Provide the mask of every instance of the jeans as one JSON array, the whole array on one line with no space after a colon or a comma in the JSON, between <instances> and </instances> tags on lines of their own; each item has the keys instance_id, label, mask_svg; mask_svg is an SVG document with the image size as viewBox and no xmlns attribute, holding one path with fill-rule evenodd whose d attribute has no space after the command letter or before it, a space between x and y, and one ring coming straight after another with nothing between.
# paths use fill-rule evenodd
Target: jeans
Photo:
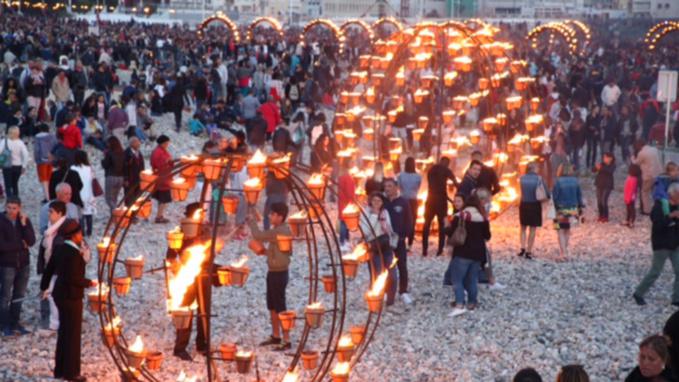
<instances>
[{"instance_id":1,"label":"jeans","mask_svg":"<svg viewBox=\"0 0 679 382\"><path fill-rule=\"evenodd\" d=\"M19 180L22 174L22 166L10 166L12 167L2 168L3 178L6 190L7 197L19 197L19 190L18 186Z\"/></svg>"},{"instance_id":2,"label":"jeans","mask_svg":"<svg viewBox=\"0 0 679 382\"><path fill-rule=\"evenodd\" d=\"M612 189L607 189L597 187L596 191L597 203L599 218L603 218L608 219L609 217L609 213L608 200L610 196Z\"/></svg>"},{"instance_id":3,"label":"jeans","mask_svg":"<svg viewBox=\"0 0 679 382\"><path fill-rule=\"evenodd\" d=\"M340 244L343 244L349 240L349 232L347 227L344 221L340 220L339 227L339 234Z\"/></svg>"},{"instance_id":4,"label":"jeans","mask_svg":"<svg viewBox=\"0 0 679 382\"><path fill-rule=\"evenodd\" d=\"M411 228L410 234L407 239L408 247L412 246L412 244L414 240L415 230L416 221L417 217L418 201L415 197L415 199L407 199L411 210L411 213L413 224Z\"/></svg>"},{"instance_id":5,"label":"jeans","mask_svg":"<svg viewBox=\"0 0 679 382\"><path fill-rule=\"evenodd\" d=\"M181 128L182 124L182 109L173 111L175 124L175 128L177 132L179 132Z\"/></svg>"},{"instance_id":6,"label":"jeans","mask_svg":"<svg viewBox=\"0 0 679 382\"><path fill-rule=\"evenodd\" d=\"M467 304L478 304L478 278L481 265L479 261L472 260L455 256L452 261L452 279L455 291L455 304L464 304L465 300L465 290L467 294Z\"/></svg>"},{"instance_id":7,"label":"jeans","mask_svg":"<svg viewBox=\"0 0 679 382\"><path fill-rule=\"evenodd\" d=\"M23 298L26 294L30 271L30 267L27 265L21 268L9 267L0 267L0 326L14 328L19 325L22 302L20 301L12 303L12 301Z\"/></svg>"},{"instance_id":8,"label":"jeans","mask_svg":"<svg viewBox=\"0 0 679 382\"><path fill-rule=\"evenodd\" d=\"M648 291L660 275L664 267L665 262L669 257L674 273L674 280L672 298L672 302L679 302L679 249L671 250L661 249L653 251L651 266L649 271L639 284L634 292L636 296L643 297Z\"/></svg>"},{"instance_id":9,"label":"jeans","mask_svg":"<svg viewBox=\"0 0 679 382\"><path fill-rule=\"evenodd\" d=\"M83 214L80 219L80 223L82 228L82 232L85 237L90 237L92 233L93 221L93 217L90 213L89 215Z\"/></svg>"},{"instance_id":10,"label":"jeans","mask_svg":"<svg viewBox=\"0 0 679 382\"><path fill-rule=\"evenodd\" d=\"M408 293L408 276L407 259L406 238L399 238L397 246L395 250L394 249L397 260L398 279L399 283L398 290L399 294Z\"/></svg>"},{"instance_id":11,"label":"jeans","mask_svg":"<svg viewBox=\"0 0 679 382\"><path fill-rule=\"evenodd\" d=\"M630 146L632 142L633 138L632 136L621 136L620 139L621 152L623 161L626 162L630 155Z\"/></svg>"},{"instance_id":12,"label":"jeans","mask_svg":"<svg viewBox=\"0 0 679 382\"><path fill-rule=\"evenodd\" d=\"M372 267L370 268L371 274L373 280L387 268L390 266L393 260L393 252L389 244L388 235L384 235L370 242L371 260ZM396 270L397 269L389 269L389 274L386 285L387 305L391 305L395 302L396 288L396 284L398 276ZM375 275L372 274L372 269L375 269Z\"/></svg>"},{"instance_id":13,"label":"jeans","mask_svg":"<svg viewBox=\"0 0 679 382\"><path fill-rule=\"evenodd\" d=\"M121 176L105 176L105 196L106 202L111 211L112 210L115 209L118 203L118 196L123 186L124 178Z\"/></svg>"},{"instance_id":14,"label":"jeans","mask_svg":"<svg viewBox=\"0 0 679 382\"><path fill-rule=\"evenodd\" d=\"M571 152L571 160L575 171L578 171L580 167L580 160L581 148L573 148Z\"/></svg>"}]
</instances>

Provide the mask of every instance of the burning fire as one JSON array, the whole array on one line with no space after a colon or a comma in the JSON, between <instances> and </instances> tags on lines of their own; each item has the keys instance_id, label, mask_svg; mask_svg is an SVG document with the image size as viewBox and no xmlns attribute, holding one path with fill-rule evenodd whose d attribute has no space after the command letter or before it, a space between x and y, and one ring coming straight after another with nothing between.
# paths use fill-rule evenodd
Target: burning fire
<instances>
[{"instance_id":1,"label":"burning fire","mask_svg":"<svg viewBox=\"0 0 679 382\"><path fill-rule=\"evenodd\" d=\"M381 296L384 291L388 275L388 271L386 270L385 270L377 277L367 294L370 296Z\"/></svg>"},{"instance_id":2,"label":"burning fire","mask_svg":"<svg viewBox=\"0 0 679 382\"><path fill-rule=\"evenodd\" d=\"M121 318L119 316L115 316L111 321L105 325L104 330L108 331L112 331L115 328L117 328L121 326L122 322Z\"/></svg>"},{"instance_id":3,"label":"burning fire","mask_svg":"<svg viewBox=\"0 0 679 382\"><path fill-rule=\"evenodd\" d=\"M230 264L231 267L236 268L242 268L246 263L248 261L248 257L246 255L242 255L240 259L237 261Z\"/></svg>"},{"instance_id":4,"label":"burning fire","mask_svg":"<svg viewBox=\"0 0 679 382\"><path fill-rule=\"evenodd\" d=\"M338 348L343 349L350 348L354 345L349 335L345 334L340 339L338 343Z\"/></svg>"},{"instance_id":5,"label":"burning fire","mask_svg":"<svg viewBox=\"0 0 679 382\"><path fill-rule=\"evenodd\" d=\"M178 177L174 179L173 178L172 183L174 185L180 185L186 183L186 179L182 177Z\"/></svg>"},{"instance_id":6,"label":"burning fire","mask_svg":"<svg viewBox=\"0 0 679 382\"><path fill-rule=\"evenodd\" d=\"M144 349L144 345L142 339L140 335L137 335L135 340L133 344L128 348L129 351L135 353L142 353Z\"/></svg>"},{"instance_id":7,"label":"burning fire","mask_svg":"<svg viewBox=\"0 0 679 382\"><path fill-rule=\"evenodd\" d=\"M297 382L299 378L299 375L298 371L294 370L295 371L288 371L285 375L282 381L283 382Z\"/></svg>"},{"instance_id":8,"label":"burning fire","mask_svg":"<svg viewBox=\"0 0 679 382\"><path fill-rule=\"evenodd\" d=\"M358 208L354 203L350 203L343 209L342 214L345 215L352 215L360 213Z\"/></svg>"},{"instance_id":9,"label":"burning fire","mask_svg":"<svg viewBox=\"0 0 679 382\"><path fill-rule=\"evenodd\" d=\"M332 372L333 375L348 375L350 371L350 364L347 362L338 362L333 369Z\"/></svg>"},{"instance_id":10,"label":"burning fire","mask_svg":"<svg viewBox=\"0 0 679 382\"><path fill-rule=\"evenodd\" d=\"M89 295L96 296L100 296L98 295L104 296L108 295L108 294L110 290L109 286L106 284L98 284L96 290L89 292Z\"/></svg>"},{"instance_id":11,"label":"burning fire","mask_svg":"<svg viewBox=\"0 0 679 382\"><path fill-rule=\"evenodd\" d=\"M186 249L189 255L186 261L175 275L169 279L168 283L169 301L169 310L176 310L180 309L185 295L188 288L193 284L196 277L201 272L201 265L205 259L209 245L207 244L198 244L190 247Z\"/></svg>"},{"instance_id":12,"label":"burning fire","mask_svg":"<svg viewBox=\"0 0 679 382\"><path fill-rule=\"evenodd\" d=\"M312 310L322 310L323 308L323 306L321 302L319 301L320 302L316 302L307 306L307 309Z\"/></svg>"},{"instance_id":13,"label":"burning fire","mask_svg":"<svg viewBox=\"0 0 679 382\"><path fill-rule=\"evenodd\" d=\"M196 376L190 377L189 378L183 370L182 370L179 375L177 379L177 382L197 382L197 378Z\"/></svg>"},{"instance_id":14,"label":"burning fire","mask_svg":"<svg viewBox=\"0 0 679 382\"><path fill-rule=\"evenodd\" d=\"M201 219L203 210L200 208L194 212L192 216L192 220L196 221L200 221Z\"/></svg>"},{"instance_id":15,"label":"burning fire","mask_svg":"<svg viewBox=\"0 0 679 382\"><path fill-rule=\"evenodd\" d=\"M238 350L236 354L236 357L239 358L248 358L252 357L253 352L251 351L246 351Z\"/></svg>"},{"instance_id":16,"label":"burning fire","mask_svg":"<svg viewBox=\"0 0 679 382\"><path fill-rule=\"evenodd\" d=\"M261 187L261 182L259 178L250 178L244 182L244 188L255 189L257 189Z\"/></svg>"},{"instance_id":17,"label":"burning fire","mask_svg":"<svg viewBox=\"0 0 679 382\"><path fill-rule=\"evenodd\" d=\"M258 149L248 162L248 165L264 165L266 161L267 157Z\"/></svg>"},{"instance_id":18,"label":"burning fire","mask_svg":"<svg viewBox=\"0 0 679 382\"><path fill-rule=\"evenodd\" d=\"M308 185L323 185L324 181L324 178L322 174L318 173L313 173L307 182Z\"/></svg>"}]
</instances>

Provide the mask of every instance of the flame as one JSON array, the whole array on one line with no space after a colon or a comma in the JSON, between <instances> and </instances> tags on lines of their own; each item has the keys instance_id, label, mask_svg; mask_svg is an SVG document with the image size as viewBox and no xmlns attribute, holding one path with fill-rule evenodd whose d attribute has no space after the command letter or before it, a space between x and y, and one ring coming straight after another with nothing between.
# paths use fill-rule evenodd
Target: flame
<instances>
[{"instance_id":1,"label":"flame","mask_svg":"<svg viewBox=\"0 0 679 382\"><path fill-rule=\"evenodd\" d=\"M294 370L295 371L288 371L285 375L282 381L283 382L297 382L299 378L299 375L298 371Z\"/></svg>"},{"instance_id":2,"label":"flame","mask_svg":"<svg viewBox=\"0 0 679 382\"><path fill-rule=\"evenodd\" d=\"M262 187L261 180L258 178L250 178L243 183L245 189L258 189Z\"/></svg>"},{"instance_id":3,"label":"flame","mask_svg":"<svg viewBox=\"0 0 679 382\"><path fill-rule=\"evenodd\" d=\"M528 139L528 135L523 135L518 133L506 143L513 145L518 145L524 142Z\"/></svg>"},{"instance_id":4,"label":"flame","mask_svg":"<svg viewBox=\"0 0 679 382\"><path fill-rule=\"evenodd\" d=\"M187 290L194 282L196 277L201 272L201 265L206 257L209 244L197 244L186 249L189 255L187 260L182 265L176 275L175 275L168 280L169 306L170 310L177 310L180 308Z\"/></svg>"},{"instance_id":5,"label":"flame","mask_svg":"<svg viewBox=\"0 0 679 382\"><path fill-rule=\"evenodd\" d=\"M414 95L416 96L414 97L421 97L425 96L429 94L429 91L424 89L417 89Z\"/></svg>"},{"instance_id":6,"label":"flame","mask_svg":"<svg viewBox=\"0 0 679 382\"><path fill-rule=\"evenodd\" d=\"M187 155L182 156L180 159L182 162L194 162L198 160L200 158L194 154L192 154L187 156Z\"/></svg>"},{"instance_id":7,"label":"flame","mask_svg":"<svg viewBox=\"0 0 679 382\"><path fill-rule=\"evenodd\" d=\"M324 178L322 174L318 173L313 173L307 182L307 185L312 186L316 186L323 185L324 183Z\"/></svg>"},{"instance_id":8,"label":"flame","mask_svg":"<svg viewBox=\"0 0 679 382\"><path fill-rule=\"evenodd\" d=\"M323 308L323 306L321 302L320 301L312 304L309 304L307 307L307 309L312 310L322 310Z\"/></svg>"},{"instance_id":9,"label":"flame","mask_svg":"<svg viewBox=\"0 0 679 382\"><path fill-rule=\"evenodd\" d=\"M108 285L103 283L97 285L96 290L94 290L88 293L89 295L96 296L105 296L109 294L110 289Z\"/></svg>"},{"instance_id":10,"label":"flame","mask_svg":"<svg viewBox=\"0 0 679 382\"><path fill-rule=\"evenodd\" d=\"M236 354L236 357L241 358L249 358L251 357L253 353L252 351L248 351L238 350Z\"/></svg>"},{"instance_id":11,"label":"flame","mask_svg":"<svg viewBox=\"0 0 679 382\"><path fill-rule=\"evenodd\" d=\"M275 164L285 164L289 162L291 158L291 153L287 153L287 154L274 159L271 161Z\"/></svg>"},{"instance_id":12,"label":"flame","mask_svg":"<svg viewBox=\"0 0 679 382\"><path fill-rule=\"evenodd\" d=\"M200 208L194 212L192 216L192 220L196 220L197 221L201 220L201 217L203 210Z\"/></svg>"},{"instance_id":13,"label":"flame","mask_svg":"<svg viewBox=\"0 0 679 382\"><path fill-rule=\"evenodd\" d=\"M247 263L248 259L249 258L245 255L242 255L240 259L237 261L230 264L231 267L236 268L241 268Z\"/></svg>"},{"instance_id":14,"label":"flame","mask_svg":"<svg viewBox=\"0 0 679 382\"><path fill-rule=\"evenodd\" d=\"M130 352L137 353L142 353L144 349L144 345L142 339L140 335L137 335L134 342L128 349Z\"/></svg>"},{"instance_id":15,"label":"flame","mask_svg":"<svg viewBox=\"0 0 679 382\"><path fill-rule=\"evenodd\" d=\"M525 123L528 124L538 124L542 123L543 119L543 116L538 114L534 115L530 115L530 116L526 118Z\"/></svg>"},{"instance_id":16,"label":"flame","mask_svg":"<svg viewBox=\"0 0 679 382\"><path fill-rule=\"evenodd\" d=\"M121 318L119 316L115 316L111 321L104 326L104 330L108 331L112 331L115 328L117 328L121 326L122 322Z\"/></svg>"},{"instance_id":17,"label":"flame","mask_svg":"<svg viewBox=\"0 0 679 382\"><path fill-rule=\"evenodd\" d=\"M109 236L106 236L102 238L100 243L98 244L101 248L105 248L109 247L110 243L111 240Z\"/></svg>"},{"instance_id":18,"label":"flame","mask_svg":"<svg viewBox=\"0 0 679 382\"><path fill-rule=\"evenodd\" d=\"M333 369L331 373L333 375L348 375L350 371L350 364L347 362L338 362Z\"/></svg>"},{"instance_id":19,"label":"flame","mask_svg":"<svg viewBox=\"0 0 679 382\"><path fill-rule=\"evenodd\" d=\"M177 185L183 184L186 183L186 179L182 177L177 177L172 180L172 184Z\"/></svg>"},{"instance_id":20,"label":"flame","mask_svg":"<svg viewBox=\"0 0 679 382\"><path fill-rule=\"evenodd\" d=\"M197 380L198 380L196 376L190 377L189 378L183 370L182 370L179 375L176 381L177 382L197 382Z\"/></svg>"},{"instance_id":21,"label":"flame","mask_svg":"<svg viewBox=\"0 0 679 382\"><path fill-rule=\"evenodd\" d=\"M472 59L470 57L466 56L459 56L461 57L457 57L452 60L456 63L465 64L470 64L472 63Z\"/></svg>"},{"instance_id":22,"label":"flame","mask_svg":"<svg viewBox=\"0 0 679 382\"><path fill-rule=\"evenodd\" d=\"M342 214L345 215L355 215L359 213L359 210L357 206L353 203L350 203L343 209Z\"/></svg>"},{"instance_id":23,"label":"flame","mask_svg":"<svg viewBox=\"0 0 679 382\"><path fill-rule=\"evenodd\" d=\"M352 252L352 256L354 256L357 258L359 258L363 256L367 253L367 248L366 243L362 242L357 245L354 248Z\"/></svg>"},{"instance_id":24,"label":"flame","mask_svg":"<svg viewBox=\"0 0 679 382\"><path fill-rule=\"evenodd\" d=\"M471 137L476 137L481 135L480 131L479 131L476 129L475 129L473 130L469 133L470 138Z\"/></svg>"},{"instance_id":25,"label":"flame","mask_svg":"<svg viewBox=\"0 0 679 382\"><path fill-rule=\"evenodd\" d=\"M372 286L368 292L369 297L370 296L381 296L384 291L388 275L388 271L386 270L385 270L376 278Z\"/></svg>"},{"instance_id":26,"label":"flame","mask_svg":"<svg viewBox=\"0 0 679 382\"><path fill-rule=\"evenodd\" d=\"M258 149L251 158L248 162L248 165L264 165L266 162L267 157Z\"/></svg>"},{"instance_id":27,"label":"flame","mask_svg":"<svg viewBox=\"0 0 679 382\"><path fill-rule=\"evenodd\" d=\"M294 220L299 221L307 219L307 214L305 211L301 210L291 215L288 219L289 222L291 220L296 221Z\"/></svg>"},{"instance_id":28,"label":"flame","mask_svg":"<svg viewBox=\"0 0 679 382\"><path fill-rule=\"evenodd\" d=\"M338 343L337 347L340 349L352 348L354 344L353 343L350 336L346 334L342 335Z\"/></svg>"}]
</instances>

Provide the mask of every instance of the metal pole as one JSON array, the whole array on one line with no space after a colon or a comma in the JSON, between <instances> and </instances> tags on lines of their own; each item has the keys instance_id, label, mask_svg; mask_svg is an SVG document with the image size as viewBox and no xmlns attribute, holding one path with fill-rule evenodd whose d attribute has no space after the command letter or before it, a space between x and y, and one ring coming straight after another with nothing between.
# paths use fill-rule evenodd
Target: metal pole
<instances>
[{"instance_id":1,"label":"metal pole","mask_svg":"<svg viewBox=\"0 0 679 382\"><path fill-rule=\"evenodd\" d=\"M663 163L664 161L664 156L668 146L669 142L669 127L670 123L671 105L670 93L671 91L672 81L668 80L666 86L666 92L665 90L666 98L666 109L665 132L665 140L663 150ZM668 76L671 78L673 76Z\"/></svg>"}]
</instances>

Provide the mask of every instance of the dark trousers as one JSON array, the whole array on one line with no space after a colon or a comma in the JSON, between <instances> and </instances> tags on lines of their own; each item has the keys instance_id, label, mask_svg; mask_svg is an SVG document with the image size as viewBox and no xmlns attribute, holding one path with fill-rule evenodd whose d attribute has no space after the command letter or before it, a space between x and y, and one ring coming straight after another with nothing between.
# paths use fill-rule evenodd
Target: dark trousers
<instances>
[{"instance_id":1,"label":"dark trousers","mask_svg":"<svg viewBox=\"0 0 679 382\"><path fill-rule=\"evenodd\" d=\"M55 361L54 378L60 378L71 379L80 375L81 371L81 339L83 308L83 303L81 299L69 300L63 299L54 299L58 309L60 322L58 330L57 345L55 355Z\"/></svg>"},{"instance_id":2,"label":"dark trousers","mask_svg":"<svg viewBox=\"0 0 679 382\"><path fill-rule=\"evenodd\" d=\"M19 179L22 173L22 166L10 166L12 167L2 168L3 178L6 190L7 197L19 197L19 189L18 187Z\"/></svg>"},{"instance_id":3,"label":"dark trousers","mask_svg":"<svg viewBox=\"0 0 679 382\"><path fill-rule=\"evenodd\" d=\"M439 230L438 234L439 240L437 253L442 253L445 241L444 226L444 221L446 214L446 207L445 203L435 203L433 204L427 204L425 208L423 233L422 237L423 255L426 256L428 248L428 241L430 230L430 226L435 216L437 219Z\"/></svg>"},{"instance_id":4,"label":"dark trousers","mask_svg":"<svg viewBox=\"0 0 679 382\"><path fill-rule=\"evenodd\" d=\"M26 294L30 273L30 268L28 265L21 268L9 267L0 267L0 327L8 327L12 329L16 327L20 324L20 316L23 302L19 301L12 303L12 301L22 299Z\"/></svg>"},{"instance_id":5,"label":"dark trousers","mask_svg":"<svg viewBox=\"0 0 679 382\"><path fill-rule=\"evenodd\" d=\"M408 293L408 274L407 261L406 238L400 238L397 246L395 250L395 254L397 259L397 264L399 284L398 290L399 294Z\"/></svg>"},{"instance_id":6,"label":"dark trousers","mask_svg":"<svg viewBox=\"0 0 679 382\"><path fill-rule=\"evenodd\" d=\"M179 110L175 110L173 111L175 123L175 127L177 132L179 132L181 128L182 122L182 111L180 108Z\"/></svg>"},{"instance_id":7,"label":"dark trousers","mask_svg":"<svg viewBox=\"0 0 679 382\"><path fill-rule=\"evenodd\" d=\"M418 201L417 199L407 199L410 207L412 219L413 224L411 228L410 234L407 238L407 246L410 247L412 246L414 240L415 230L416 221L417 217Z\"/></svg>"},{"instance_id":8,"label":"dark trousers","mask_svg":"<svg viewBox=\"0 0 679 382\"><path fill-rule=\"evenodd\" d=\"M80 218L80 222L81 226L83 229L83 235L86 237L90 237L92 233L93 222L93 218L91 214L89 215L84 215Z\"/></svg>"},{"instance_id":9,"label":"dark trousers","mask_svg":"<svg viewBox=\"0 0 679 382\"><path fill-rule=\"evenodd\" d=\"M131 187L123 187L124 193L124 202L127 207L131 206L135 201L136 192L138 188L138 184L135 185Z\"/></svg>"},{"instance_id":10,"label":"dark trousers","mask_svg":"<svg viewBox=\"0 0 679 382\"><path fill-rule=\"evenodd\" d=\"M601 188L597 187L596 189L597 203L599 218L603 218L608 219L609 215L608 199L609 199L612 190L607 188Z\"/></svg>"},{"instance_id":11,"label":"dark trousers","mask_svg":"<svg viewBox=\"0 0 679 382\"><path fill-rule=\"evenodd\" d=\"M595 138L588 138L586 142L586 166L590 169L594 167L598 160L597 155L599 140Z\"/></svg>"},{"instance_id":12,"label":"dark trousers","mask_svg":"<svg viewBox=\"0 0 679 382\"><path fill-rule=\"evenodd\" d=\"M636 218L636 212L634 200L632 203L626 204L626 208L627 214L626 221L629 223L634 223Z\"/></svg>"},{"instance_id":13,"label":"dark trousers","mask_svg":"<svg viewBox=\"0 0 679 382\"><path fill-rule=\"evenodd\" d=\"M198 277L203 277L202 283L199 283L197 278L196 281L186 292L185 301L192 301L197 300L199 306L198 311L200 314L203 303L198 292L198 288L202 287L202 295L205 300L205 307L210 306L210 297L207 292L208 282L208 274L202 274ZM176 330L176 337L175 341L174 352L186 351L191 335L191 328L193 321L193 317L187 329L182 329ZM197 334L196 339L196 347L198 351L203 351L207 350L207 345L205 333L203 329L203 322L202 317L197 317L195 318Z\"/></svg>"}]
</instances>

